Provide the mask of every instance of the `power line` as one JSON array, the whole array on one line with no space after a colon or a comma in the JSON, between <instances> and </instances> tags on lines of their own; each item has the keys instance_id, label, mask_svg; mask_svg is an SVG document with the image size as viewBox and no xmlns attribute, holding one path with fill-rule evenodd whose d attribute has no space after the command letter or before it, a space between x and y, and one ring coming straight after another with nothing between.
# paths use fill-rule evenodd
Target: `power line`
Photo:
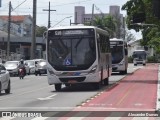
<instances>
[{"instance_id":1,"label":"power line","mask_svg":"<svg viewBox=\"0 0 160 120\"><path fill-rule=\"evenodd\" d=\"M50 24L50 12L53 11L57 11L55 10L51 10L50 7L50 1L49 3L49 9L43 9L43 11L48 11L48 27L49 29L51 25Z\"/></svg>"}]
</instances>

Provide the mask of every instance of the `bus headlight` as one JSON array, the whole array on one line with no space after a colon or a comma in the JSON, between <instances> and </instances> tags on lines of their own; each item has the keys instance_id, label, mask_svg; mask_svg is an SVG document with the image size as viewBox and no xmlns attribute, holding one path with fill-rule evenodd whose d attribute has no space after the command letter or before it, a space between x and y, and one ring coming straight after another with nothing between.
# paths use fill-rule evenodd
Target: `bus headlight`
<instances>
[{"instance_id":1,"label":"bus headlight","mask_svg":"<svg viewBox=\"0 0 160 120\"><path fill-rule=\"evenodd\" d=\"M48 72L52 75L54 75L54 73L52 69L48 68Z\"/></svg>"},{"instance_id":2,"label":"bus headlight","mask_svg":"<svg viewBox=\"0 0 160 120\"><path fill-rule=\"evenodd\" d=\"M119 65L123 65L124 63L124 58L119 64Z\"/></svg>"},{"instance_id":3,"label":"bus headlight","mask_svg":"<svg viewBox=\"0 0 160 120\"><path fill-rule=\"evenodd\" d=\"M97 65L95 66L91 69L89 73L94 73L96 71L97 67Z\"/></svg>"}]
</instances>

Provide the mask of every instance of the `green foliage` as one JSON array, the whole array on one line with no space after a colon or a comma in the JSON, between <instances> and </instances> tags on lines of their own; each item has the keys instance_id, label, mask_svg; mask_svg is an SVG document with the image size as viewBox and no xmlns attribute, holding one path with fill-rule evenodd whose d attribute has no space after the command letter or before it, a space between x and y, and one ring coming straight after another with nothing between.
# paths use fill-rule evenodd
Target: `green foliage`
<instances>
[{"instance_id":1,"label":"green foliage","mask_svg":"<svg viewBox=\"0 0 160 120\"><path fill-rule=\"evenodd\" d=\"M94 20L93 21L93 25L108 31L111 38L112 37L114 36L114 33L116 29L116 25L117 21L114 19L115 18L110 15L106 16L108 17L103 17L101 18L96 16Z\"/></svg>"},{"instance_id":2,"label":"green foliage","mask_svg":"<svg viewBox=\"0 0 160 120\"><path fill-rule=\"evenodd\" d=\"M157 63L157 60L155 56L150 56L148 57L147 58L147 62L150 63Z\"/></svg>"},{"instance_id":3,"label":"green foliage","mask_svg":"<svg viewBox=\"0 0 160 120\"><path fill-rule=\"evenodd\" d=\"M44 26L39 26L41 27L37 26L36 29L36 37L43 37L43 33L48 29Z\"/></svg>"},{"instance_id":4,"label":"green foliage","mask_svg":"<svg viewBox=\"0 0 160 120\"><path fill-rule=\"evenodd\" d=\"M133 63L133 57L129 56L128 59L128 63Z\"/></svg>"},{"instance_id":5,"label":"green foliage","mask_svg":"<svg viewBox=\"0 0 160 120\"><path fill-rule=\"evenodd\" d=\"M127 1L122 7L122 10L126 10L127 12L127 18L126 22L128 27L128 29L134 29L136 31L142 31L142 34L143 38L144 39L140 40L141 45L144 46L153 47L156 52L156 53L160 53L160 46L159 48L160 40L160 19L154 16L153 11L153 9L152 0L129 0L131 1ZM145 13L146 17L145 21L142 23L143 25L136 24L132 24L132 20L133 14L142 12L143 11Z\"/></svg>"}]
</instances>

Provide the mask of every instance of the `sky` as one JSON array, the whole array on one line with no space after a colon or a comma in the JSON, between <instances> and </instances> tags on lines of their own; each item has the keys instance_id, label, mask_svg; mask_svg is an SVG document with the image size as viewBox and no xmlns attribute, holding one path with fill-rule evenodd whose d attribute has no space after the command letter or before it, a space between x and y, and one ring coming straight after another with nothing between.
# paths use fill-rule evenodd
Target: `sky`
<instances>
[{"instance_id":1,"label":"sky","mask_svg":"<svg viewBox=\"0 0 160 120\"><path fill-rule=\"evenodd\" d=\"M108 13L109 11L109 6L112 5L117 5L121 8L123 4L125 4L128 0L37 0L37 22L36 20L37 25L42 26L46 26L47 28L48 22L48 11L44 11L44 9L48 9L49 5L49 1L50 1L50 9L53 10L57 10L55 11L51 11L50 16L51 26L53 26L57 24L58 22L58 25L68 25L70 24L70 19L71 19L72 22L74 22L74 6L84 6L85 8L85 12L88 13L92 13L92 5L94 4L104 13ZM0 9L0 15L8 15L8 10L9 2L11 1L12 7L15 10L10 14L15 15L31 15L32 17L33 9L33 0L6 0L2 0L2 6ZM137 38L141 38L141 37L140 33L137 33L132 30L132 32L136 37ZM121 11L121 12L125 17L126 15L126 11ZM95 9L94 13L101 13ZM72 18L66 18L70 16L73 16L71 17Z\"/></svg>"}]
</instances>

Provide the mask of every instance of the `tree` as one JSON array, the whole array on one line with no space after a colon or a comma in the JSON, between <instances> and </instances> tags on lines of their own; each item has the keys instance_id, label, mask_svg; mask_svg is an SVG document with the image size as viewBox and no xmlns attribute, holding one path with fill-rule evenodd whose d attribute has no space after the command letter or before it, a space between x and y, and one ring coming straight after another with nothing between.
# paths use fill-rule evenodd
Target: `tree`
<instances>
[{"instance_id":1,"label":"tree","mask_svg":"<svg viewBox=\"0 0 160 120\"><path fill-rule=\"evenodd\" d=\"M126 10L127 12L127 19L126 24L127 22L128 29L134 29L136 31L142 31L143 40L142 38L141 43L141 45L144 46L153 47L156 52L157 50L157 53L160 53L160 49L158 44L159 44L160 38L159 34L160 28L160 19L159 19L154 15L153 11L153 7L152 0L131 0L127 2L122 6L122 10ZM145 15L145 19L146 18L141 24L134 24L132 23L133 17L134 14L142 12L143 11ZM157 12L159 12L158 10Z\"/></svg>"},{"instance_id":2,"label":"tree","mask_svg":"<svg viewBox=\"0 0 160 120\"><path fill-rule=\"evenodd\" d=\"M135 36L129 31L127 30L126 32L125 39L128 43L128 41L132 41L136 40Z\"/></svg>"},{"instance_id":3,"label":"tree","mask_svg":"<svg viewBox=\"0 0 160 120\"><path fill-rule=\"evenodd\" d=\"M97 26L98 27L108 31L110 36L110 37L114 37L114 35L116 28L116 22L114 18L110 15L106 16L108 17L103 17L101 18L96 16L94 20L93 21L93 25Z\"/></svg>"},{"instance_id":4,"label":"tree","mask_svg":"<svg viewBox=\"0 0 160 120\"><path fill-rule=\"evenodd\" d=\"M43 33L48 29L44 26L37 26L36 29L36 37L43 37Z\"/></svg>"}]
</instances>

